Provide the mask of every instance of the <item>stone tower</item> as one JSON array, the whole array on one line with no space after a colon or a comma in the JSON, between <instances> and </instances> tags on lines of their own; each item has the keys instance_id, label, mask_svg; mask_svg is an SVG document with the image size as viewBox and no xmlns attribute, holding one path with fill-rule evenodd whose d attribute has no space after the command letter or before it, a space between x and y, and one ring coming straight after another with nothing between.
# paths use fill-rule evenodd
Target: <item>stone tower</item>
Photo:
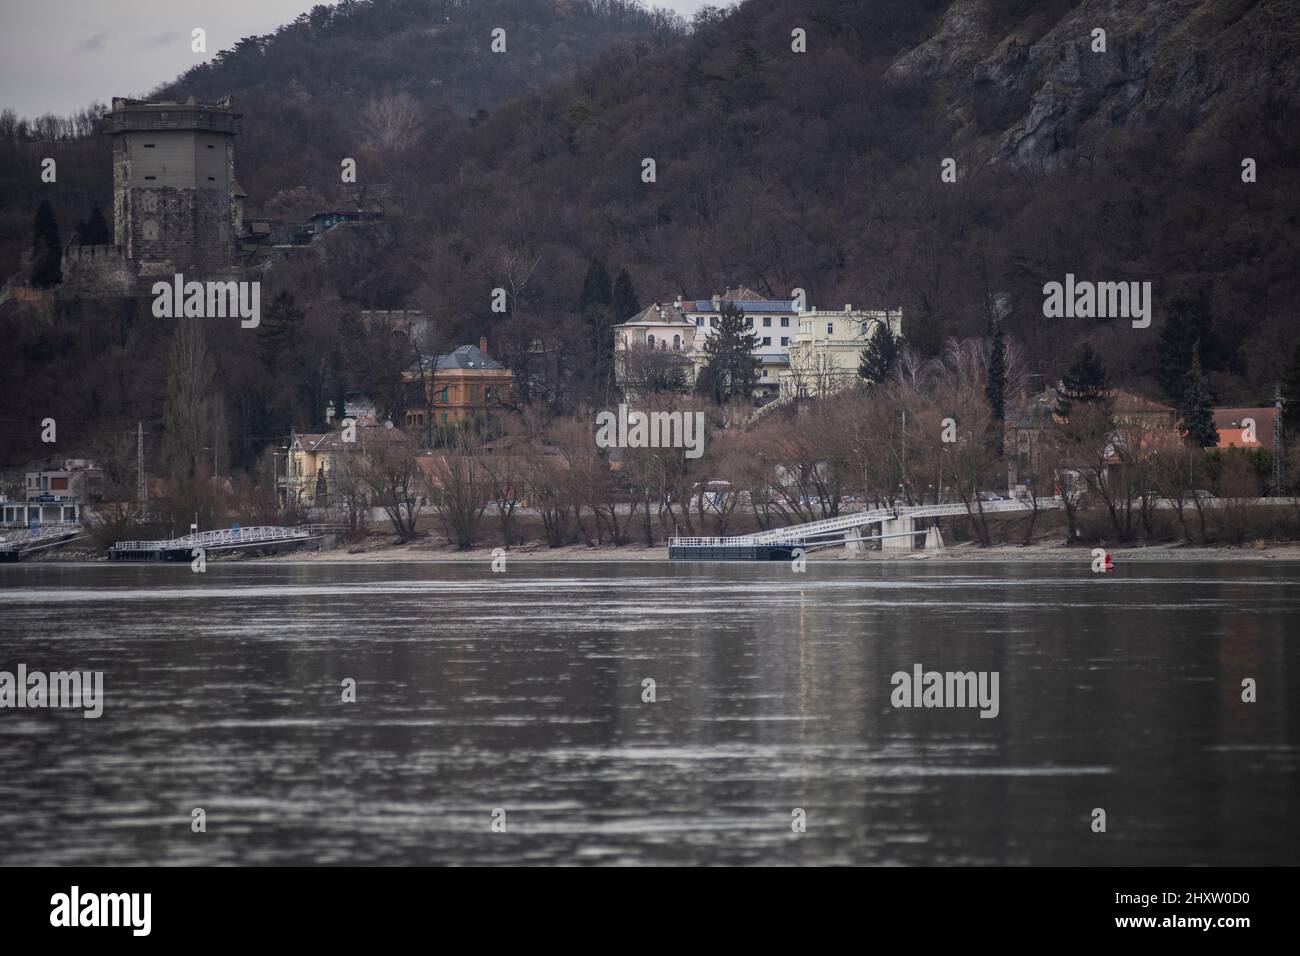
<instances>
[{"instance_id":1,"label":"stone tower","mask_svg":"<svg viewBox=\"0 0 1300 956\"><path fill-rule=\"evenodd\" d=\"M229 97L217 104L146 102L114 97L107 128L114 139L114 237L133 274L140 276L170 275L179 272L199 276L228 270L233 264L242 215L240 191L234 177L234 135L240 131L240 114L233 112Z\"/></svg>"}]
</instances>

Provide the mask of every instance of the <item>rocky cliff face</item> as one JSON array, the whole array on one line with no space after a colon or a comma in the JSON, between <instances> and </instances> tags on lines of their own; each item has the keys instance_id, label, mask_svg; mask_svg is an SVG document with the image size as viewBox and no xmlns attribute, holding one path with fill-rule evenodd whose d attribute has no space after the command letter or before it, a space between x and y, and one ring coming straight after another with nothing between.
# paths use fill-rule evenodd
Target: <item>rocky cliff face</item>
<instances>
[{"instance_id":1,"label":"rocky cliff face","mask_svg":"<svg viewBox=\"0 0 1300 956\"><path fill-rule=\"evenodd\" d=\"M1088 0L1068 6L1047 0L1009 22L997 0L953 0L930 38L898 57L889 69L890 77L939 83L945 94L955 146L968 148L989 162L1052 169L1086 156L1115 129L1175 117L1186 120L1189 146L1202 136L1232 135L1234 129L1248 129L1250 113L1300 99L1300 12L1294 0Z\"/></svg>"}]
</instances>

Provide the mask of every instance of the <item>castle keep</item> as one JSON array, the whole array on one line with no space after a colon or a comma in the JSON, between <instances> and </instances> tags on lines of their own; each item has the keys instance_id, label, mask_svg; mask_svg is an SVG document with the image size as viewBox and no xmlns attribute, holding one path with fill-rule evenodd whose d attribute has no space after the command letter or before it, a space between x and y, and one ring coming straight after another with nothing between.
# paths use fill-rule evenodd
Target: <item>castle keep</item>
<instances>
[{"instance_id":1,"label":"castle keep","mask_svg":"<svg viewBox=\"0 0 1300 956\"><path fill-rule=\"evenodd\" d=\"M135 274L142 277L178 273L211 274L234 266L236 241L241 229L243 195L234 177L234 136L240 132L241 115L233 111L228 97L217 104L146 102L115 97L106 127L114 139L114 241Z\"/></svg>"}]
</instances>

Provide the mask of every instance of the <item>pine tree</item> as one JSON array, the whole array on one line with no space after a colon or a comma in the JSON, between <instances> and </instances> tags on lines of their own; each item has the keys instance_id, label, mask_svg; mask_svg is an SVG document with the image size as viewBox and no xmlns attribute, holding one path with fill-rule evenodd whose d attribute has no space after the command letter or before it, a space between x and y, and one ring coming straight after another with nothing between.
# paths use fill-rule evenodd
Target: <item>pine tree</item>
<instances>
[{"instance_id":1,"label":"pine tree","mask_svg":"<svg viewBox=\"0 0 1300 956\"><path fill-rule=\"evenodd\" d=\"M862 351L860 357L859 375L865 380L874 384L883 383L892 371L896 363L898 354L902 346L902 338L894 336L888 322L882 322L877 324L876 331Z\"/></svg>"},{"instance_id":2,"label":"pine tree","mask_svg":"<svg viewBox=\"0 0 1300 956\"><path fill-rule=\"evenodd\" d=\"M78 244L84 246L107 245L112 243L112 235L98 204L95 204L88 220L78 226L77 230Z\"/></svg>"},{"instance_id":3,"label":"pine tree","mask_svg":"<svg viewBox=\"0 0 1300 956\"><path fill-rule=\"evenodd\" d=\"M331 352L330 363L332 382L334 417L333 422L334 426L340 426L346 415L346 384L344 376L342 352L336 349Z\"/></svg>"},{"instance_id":4,"label":"pine tree","mask_svg":"<svg viewBox=\"0 0 1300 956\"><path fill-rule=\"evenodd\" d=\"M758 344L758 337L753 333L743 312L730 301L722 306L717 330L706 337L704 348L706 361L697 384L697 391L711 396L716 404L721 404L732 398L751 399L762 364L752 355Z\"/></svg>"},{"instance_id":5,"label":"pine tree","mask_svg":"<svg viewBox=\"0 0 1300 956\"><path fill-rule=\"evenodd\" d=\"M610 306L612 295L610 278L603 260L595 259L591 263L583 281L583 285L577 307L577 312L584 312L592 306Z\"/></svg>"},{"instance_id":6,"label":"pine tree","mask_svg":"<svg viewBox=\"0 0 1300 956\"><path fill-rule=\"evenodd\" d=\"M1201 367L1198 347L1194 347L1190 366L1181 389L1181 401L1178 408L1185 440L1189 446L1204 448L1217 446L1219 438L1213 417L1213 397Z\"/></svg>"},{"instance_id":7,"label":"pine tree","mask_svg":"<svg viewBox=\"0 0 1300 956\"><path fill-rule=\"evenodd\" d=\"M277 357L289 346L294 343L305 318L305 313L297 307L295 297L284 289L275 295L263 316L257 332L264 359L268 366L273 366Z\"/></svg>"},{"instance_id":8,"label":"pine tree","mask_svg":"<svg viewBox=\"0 0 1300 956\"><path fill-rule=\"evenodd\" d=\"M1084 342L1078 350L1072 363L1057 390L1056 412L1067 418L1074 403L1095 403L1105 401L1109 398L1111 389L1107 373L1100 358L1090 344Z\"/></svg>"},{"instance_id":9,"label":"pine tree","mask_svg":"<svg viewBox=\"0 0 1300 956\"><path fill-rule=\"evenodd\" d=\"M1193 350L1199 346L1204 366L1211 333L1211 318L1206 297L1203 293L1195 297L1182 296L1172 302L1169 308L1169 315L1158 341L1155 376L1162 391L1171 405L1177 407L1181 399L1181 392L1191 366Z\"/></svg>"},{"instance_id":10,"label":"pine tree","mask_svg":"<svg viewBox=\"0 0 1300 956\"><path fill-rule=\"evenodd\" d=\"M61 260L62 256L62 243L56 218L48 201L43 200L40 204L35 217L33 229L32 264L30 280L32 288L50 288L62 282Z\"/></svg>"},{"instance_id":11,"label":"pine tree","mask_svg":"<svg viewBox=\"0 0 1300 956\"><path fill-rule=\"evenodd\" d=\"M1006 386L1005 365L1005 341L1003 332L999 326L994 335L987 376L986 393L992 413L993 420L1000 423L1005 421L1005 390Z\"/></svg>"},{"instance_id":12,"label":"pine tree","mask_svg":"<svg viewBox=\"0 0 1300 956\"><path fill-rule=\"evenodd\" d=\"M639 313L641 308L630 277L627 271L623 268L615 279L612 295L612 312L615 322L626 321Z\"/></svg>"}]
</instances>

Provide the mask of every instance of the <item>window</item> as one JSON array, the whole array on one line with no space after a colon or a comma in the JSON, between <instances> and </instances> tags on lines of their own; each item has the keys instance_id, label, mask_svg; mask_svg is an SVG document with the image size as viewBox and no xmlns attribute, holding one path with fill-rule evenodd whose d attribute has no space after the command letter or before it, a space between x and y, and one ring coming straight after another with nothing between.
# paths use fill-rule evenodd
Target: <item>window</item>
<instances>
[{"instance_id":1,"label":"window","mask_svg":"<svg viewBox=\"0 0 1300 956\"><path fill-rule=\"evenodd\" d=\"M789 317L784 315L781 319L781 327L785 328L789 327Z\"/></svg>"},{"instance_id":2,"label":"window","mask_svg":"<svg viewBox=\"0 0 1300 956\"><path fill-rule=\"evenodd\" d=\"M787 347L789 344L789 336L781 336L780 343L783 347Z\"/></svg>"},{"instance_id":3,"label":"window","mask_svg":"<svg viewBox=\"0 0 1300 956\"><path fill-rule=\"evenodd\" d=\"M772 321L770 316L768 317L764 317L763 322L763 327L770 328Z\"/></svg>"},{"instance_id":4,"label":"window","mask_svg":"<svg viewBox=\"0 0 1300 956\"><path fill-rule=\"evenodd\" d=\"M494 397L494 390L492 386L485 386L485 401L489 402L493 401Z\"/></svg>"},{"instance_id":5,"label":"window","mask_svg":"<svg viewBox=\"0 0 1300 956\"><path fill-rule=\"evenodd\" d=\"M673 335L673 350L680 350L681 342L680 335Z\"/></svg>"},{"instance_id":6,"label":"window","mask_svg":"<svg viewBox=\"0 0 1300 956\"><path fill-rule=\"evenodd\" d=\"M211 176L209 176L207 177L208 181L215 181L215 177Z\"/></svg>"},{"instance_id":7,"label":"window","mask_svg":"<svg viewBox=\"0 0 1300 956\"><path fill-rule=\"evenodd\" d=\"M834 335L834 327L833 323L827 323L827 335Z\"/></svg>"},{"instance_id":8,"label":"window","mask_svg":"<svg viewBox=\"0 0 1300 956\"><path fill-rule=\"evenodd\" d=\"M771 337L763 337L761 340L761 344L764 346L771 346Z\"/></svg>"},{"instance_id":9,"label":"window","mask_svg":"<svg viewBox=\"0 0 1300 956\"><path fill-rule=\"evenodd\" d=\"M155 148L155 144L150 143L146 143L145 145L144 143L144 148Z\"/></svg>"},{"instance_id":10,"label":"window","mask_svg":"<svg viewBox=\"0 0 1300 956\"><path fill-rule=\"evenodd\" d=\"M709 327L711 328L716 327L717 322L716 317L710 315L709 320Z\"/></svg>"},{"instance_id":11,"label":"window","mask_svg":"<svg viewBox=\"0 0 1300 956\"><path fill-rule=\"evenodd\" d=\"M148 175L147 175L143 178L147 181L149 181L156 180L156 176Z\"/></svg>"},{"instance_id":12,"label":"window","mask_svg":"<svg viewBox=\"0 0 1300 956\"><path fill-rule=\"evenodd\" d=\"M655 345L655 337L652 333L647 336L647 341L649 348L653 349Z\"/></svg>"},{"instance_id":13,"label":"window","mask_svg":"<svg viewBox=\"0 0 1300 956\"><path fill-rule=\"evenodd\" d=\"M703 316L696 316L695 323L698 327L703 325Z\"/></svg>"},{"instance_id":14,"label":"window","mask_svg":"<svg viewBox=\"0 0 1300 956\"><path fill-rule=\"evenodd\" d=\"M210 150L215 148L213 144L209 144L205 147Z\"/></svg>"},{"instance_id":15,"label":"window","mask_svg":"<svg viewBox=\"0 0 1300 956\"><path fill-rule=\"evenodd\" d=\"M448 412L441 412L441 423L445 425L448 423Z\"/></svg>"},{"instance_id":16,"label":"window","mask_svg":"<svg viewBox=\"0 0 1300 956\"><path fill-rule=\"evenodd\" d=\"M444 404L448 402L449 388L448 386L444 385L440 391L439 396L439 400ZM445 419L445 412L444 414L444 421Z\"/></svg>"}]
</instances>

